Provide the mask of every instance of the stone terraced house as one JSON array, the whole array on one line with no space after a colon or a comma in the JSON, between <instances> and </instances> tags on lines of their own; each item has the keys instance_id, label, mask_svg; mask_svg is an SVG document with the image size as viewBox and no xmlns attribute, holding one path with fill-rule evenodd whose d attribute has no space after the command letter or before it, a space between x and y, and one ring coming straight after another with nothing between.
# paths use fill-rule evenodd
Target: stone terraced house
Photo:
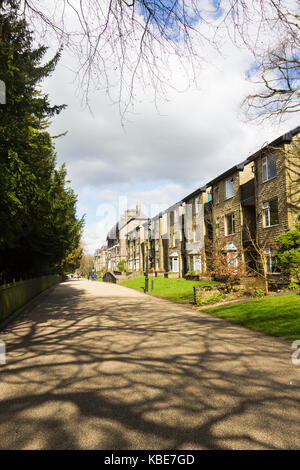
<instances>
[{"instance_id":1,"label":"stone terraced house","mask_svg":"<svg viewBox=\"0 0 300 470\"><path fill-rule=\"evenodd\" d=\"M107 235L106 264L107 270L115 270L120 259L125 259L128 271L145 271L147 261L149 269L158 273L169 272L178 277L182 277L189 271L195 271L200 274L205 274L207 248L209 243L223 243L225 252L228 256L228 263L246 263L250 268L254 266L253 242L265 250L268 260L267 265L270 281L287 281L274 259L278 235L294 228L297 216L300 212L300 126L268 144L246 159L224 172L151 219L141 213L139 204L134 211L125 211L124 215Z\"/></svg>"}]
</instances>

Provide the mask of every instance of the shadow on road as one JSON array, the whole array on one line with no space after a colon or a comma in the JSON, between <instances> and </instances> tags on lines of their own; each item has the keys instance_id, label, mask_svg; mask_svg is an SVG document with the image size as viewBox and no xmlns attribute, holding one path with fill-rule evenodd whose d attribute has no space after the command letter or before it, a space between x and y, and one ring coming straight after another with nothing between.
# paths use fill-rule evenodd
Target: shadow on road
<instances>
[{"instance_id":1,"label":"shadow on road","mask_svg":"<svg viewBox=\"0 0 300 470\"><path fill-rule=\"evenodd\" d=\"M66 283L56 287L27 317L16 320L4 333L8 355L8 364L0 370L0 448L76 449L81 448L122 449L160 449L299 448L299 370L291 365L289 345L276 339L265 337L222 320L204 315L189 308L143 296L133 297L124 294L107 296L91 295L88 288Z\"/></svg>"}]
</instances>

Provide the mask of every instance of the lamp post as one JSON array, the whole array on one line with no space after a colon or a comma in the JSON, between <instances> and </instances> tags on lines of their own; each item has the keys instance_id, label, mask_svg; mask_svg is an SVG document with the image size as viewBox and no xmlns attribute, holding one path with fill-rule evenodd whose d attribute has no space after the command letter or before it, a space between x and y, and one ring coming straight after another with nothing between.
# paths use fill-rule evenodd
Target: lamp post
<instances>
[{"instance_id":1,"label":"lamp post","mask_svg":"<svg viewBox=\"0 0 300 470\"><path fill-rule=\"evenodd\" d=\"M145 280L145 288L144 292L147 293L148 293L148 281L149 283L148 274L148 256L146 256L146 265Z\"/></svg>"},{"instance_id":2,"label":"lamp post","mask_svg":"<svg viewBox=\"0 0 300 470\"><path fill-rule=\"evenodd\" d=\"M152 256L151 255L150 252L149 241L151 241L151 220L152 219L148 218L147 229L147 237L148 253L146 256L145 264L146 264L145 283L145 288L144 292L147 293L148 293L149 287L148 289L149 284L148 271L148 255Z\"/></svg>"}]
</instances>

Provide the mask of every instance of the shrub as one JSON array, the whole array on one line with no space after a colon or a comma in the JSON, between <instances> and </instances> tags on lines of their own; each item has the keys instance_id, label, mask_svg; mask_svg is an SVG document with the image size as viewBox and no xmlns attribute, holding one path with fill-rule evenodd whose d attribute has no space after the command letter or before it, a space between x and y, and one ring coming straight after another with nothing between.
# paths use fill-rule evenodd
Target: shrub
<instances>
[{"instance_id":1,"label":"shrub","mask_svg":"<svg viewBox=\"0 0 300 470\"><path fill-rule=\"evenodd\" d=\"M222 294L220 295L216 295L212 296L205 300L201 300L199 299L197 300L197 304L198 306L210 304L221 302L225 300L226 299L226 295L222 295Z\"/></svg>"},{"instance_id":2,"label":"shrub","mask_svg":"<svg viewBox=\"0 0 300 470\"><path fill-rule=\"evenodd\" d=\"M126 269L126 261L124 260L120 260L117 266L117 267L119 271L124 272Z\"/></svg>"},{"instance_id":3,"label":"shrub","mask_svg":"<svg viewBox=\"0 0 300 470\"><path fill-rule=\"evenodd\" d=\"M186 274L186 277L195 276L197 275L197 272L193 270L190 271L189 270Z\"/></svg>"},{"instance_id":4,"label":"shrub","mask_svg":"<svg viewBox=\"0 0 300 470\"><path fill-rule=\"evenodd\" d=\"M251 290L251 294L254 298L255 297L259 298L264 296L265 294L266 293L262 290L260 289L256 289L252 291Z\"/></svg>"},{"instance_id":5,"label":"shrub","mask_svg":"<svg viewBox=\"0 0 300 470\"><path fill-rule=\"evenodd\" d=\"M300 287L297 283L293 282L291 282L288 287L290 290L297 289Z\"/></svg>"}]
</instances>

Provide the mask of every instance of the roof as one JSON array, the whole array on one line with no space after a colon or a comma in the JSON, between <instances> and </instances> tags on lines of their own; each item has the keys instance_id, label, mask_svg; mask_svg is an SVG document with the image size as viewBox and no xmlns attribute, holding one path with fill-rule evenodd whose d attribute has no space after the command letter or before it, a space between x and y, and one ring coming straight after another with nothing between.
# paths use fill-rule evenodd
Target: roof
<instances>
[{"instance_id":1,"label":"roof","mask_svg":"<svg viewBox=\"0 0 300 470\"><path fill-rule=\"evenodd\" d=\"M181 200L177 202L165 210L161 213L163 215L173 211L182 204L182 200Z\"/></svg>"},{"instance_id":2,"label":"roof","mask_svg":"<svg viewBox=\"0 0 300 470\"><path fill-rule=\"evenodd\" d=\"M208 182L206 186L211 186L222 180L227 177L231 176L233 174L238 171L243 171L245 166L245 165L249 163L248 159L245 160L239 163L227 170L223 173L215 178L209 182Z\"/></svg>"},{"instance_id":3,"label":"roof","mask_svg":"<svg viewBox=\"0 0 300 470\"><path fill-rule=\"evenodd\" d=\"M107 240L112 240L117 239L117 234L119 227L119 222L117 222L110 230L107 235Z\"/></svg>"},{"instance_id":4,"label":"roof","mask_svg":"<svg viewBox=\"0 0 300 470\"><path fill-rule=\"evenodd\" d=\"M143 215L139 215L141 216L133 216L131 217L121 225L121 223L119 227L120 230L126 226L130 221L135 220L143 220L143 221L147 220L148 217Z\"/></svg>"},{"instance_id":5,"label":"roof","mask_svg":"<svg viewBox=\"0 0 300 470\"><path fill-rule=\"evenodd\" d=\"M287 133L286 133L277 138L273 141L264 146L249 157L248 157L247 161L249 162L253 161L260 156L262 152L263 152L271 147L276 147L283 144L287 143L291 143L292 140L294 136L300 133L300 126L298 126Z\"/></svg>"},{"instance_id":6,"label":"roof","mask_svg":"<svg viewBox=\"0 0 300 470\"><path fill-rule=\"evenodd\" d=\"M196 196L201 193L206 192L207 186L207 185L202 186L202 187L195 190L191 193L182 199L183 202L187 202L190 199Z\"/></svg>"},{"instance_id":7,"label":"roof","mask_svg":"<svg viewBox=\"0 0 300 470\"><path fill-rule=\"evenodd\" d=\"M275 147L282 144L291 142L294 136L300 133L300 126L297 127L275 139L275 140L261 148L253 154L243 161L237 164L212 180L206 184L207 187L215 184L225 178L228 177L238 171L243 171L245 166L259 157L261 153L271 147ZM187 199L188 195L185 199L183 200Z\"/></svg>"}]
</instances>

